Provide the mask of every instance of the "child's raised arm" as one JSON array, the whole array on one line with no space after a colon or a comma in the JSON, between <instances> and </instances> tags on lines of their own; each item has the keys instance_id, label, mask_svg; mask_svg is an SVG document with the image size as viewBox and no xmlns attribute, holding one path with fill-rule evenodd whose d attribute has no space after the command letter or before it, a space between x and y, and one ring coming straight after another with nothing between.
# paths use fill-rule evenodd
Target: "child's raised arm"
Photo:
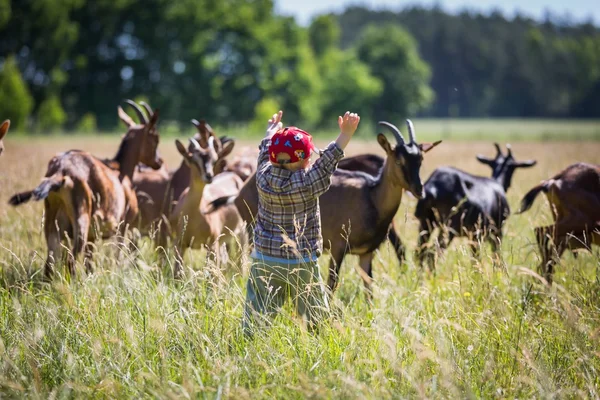
<instances>
[{"instance_id":1,"label":"child's raised arm","mask_svg":"<svg viewBox=\"0 0 600 400\"><path fill-rule=\"evenodd\" d=\"M265 137L261 142L259 146L259 154L257 164L258 170L260 170L262 165L269 162L269 154L268 147L269 139L279 130L283 127L281 120L282 119L283 111L280 110L277 114L273 114L273 118L269 119Z\"/></svg>"},{"instance_id":2,"label":"child's raised arm","mask_svg":"<svg viewBox=\"0 0 600 400\"><path fill-rule=\"evenodd\" d=\"M357 128L360 121L360 116L355 113L351 113L347 111L342 118L342 116L338 116L338 124L340 129L340 133L338 137L335 142L343 151L353 136Z\"/></svg>"}]
</instances>

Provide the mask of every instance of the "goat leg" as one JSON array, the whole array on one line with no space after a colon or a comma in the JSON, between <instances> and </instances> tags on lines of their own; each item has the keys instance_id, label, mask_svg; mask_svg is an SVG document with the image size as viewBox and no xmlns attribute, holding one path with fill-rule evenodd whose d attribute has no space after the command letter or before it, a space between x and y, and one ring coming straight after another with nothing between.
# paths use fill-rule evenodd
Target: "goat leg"
<instances>
[{"instance_id":1,"label":"goat leg","mask_svg":"<svg viewBox=\"0 0 600 400\"><path fill-rule=\"evenodd\" d=\"M332 296L337 286L339 275L340 268L345 255L345 250L343 249L337 250L331 249L330 253L330 257L329 274L327 286L330 294Z\"/></svg>"},{"instance_id":2,"label":"goat leg","mask_svg":"<svg viewBox=\"0 0 600 400\"><path fill-rule=\"evenodd\" d=\"M365 288L365 293L366 299L368 304L372 305L372 290L371 286L373 278L372 271L373 252L362 255L359 256L359 263L361 270L361 276L363 280Z\"/></svg>"},{"instance_id":3,"label":"goat leg","mask_svg":"<svg viewBox=\"0 0 600 400\"><path fill-rule=\"evenodd\" d=\"M402 242L395 229L394 221L393 220L389 227L388 232L388 238L393 246L394 248L400 265L402 265L405 260L405 249Z\"/></svg>"},{"instance_id":4,"label":"goat leg","mask_svg":"<svg viewBox=\"0 0 600 400\"><path fill-rule=\"evenodd\" d=\"M538 270L544 277L548 283L548 285L552 285L552 279L554 259L552 256L554 246L551 242L551 237L554 230L554 226L546 226L542 227L536 227L535 230L536 239L542 260Z\"/></svg>"},{"instance_id":5,"label":"goat leg","mask_svg":"<svg viewBox=\"0 0 600 400\"><path fill-rule=\"evenodd\" d=\"M423 268L424 264L428 267L434 268L434 258L430 248L429 247L429 241L431 236L431 232L432 228L430 223L425 220L421 220L417 247L415 254L415 257L421 269Z\"/></svg>"}]
</instances>

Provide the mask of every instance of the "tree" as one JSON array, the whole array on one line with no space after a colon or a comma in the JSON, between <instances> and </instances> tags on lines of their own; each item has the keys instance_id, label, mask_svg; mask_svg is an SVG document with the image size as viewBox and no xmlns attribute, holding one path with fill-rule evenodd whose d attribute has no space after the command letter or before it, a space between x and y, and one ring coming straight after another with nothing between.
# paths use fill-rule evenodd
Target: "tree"
<instances>
[{"instance_id":1,"label":"tree","mask_svg":"<svg viewBox=\"0 0 600 400\"><path fill-rule=\"evenodd\" d=\"M369 67L360 61L352 51L343 51L334 48L320 60L321 72L323 79L323 93L321 97L322 107L322 121L321 126L334 126L337 122L336 117L347 110L351 110L359 112L364 125L373 120L375 116L378 100L383 92L383 84L381 80L371 74Z\"/></svg>"},{"instance_id":2,"label":"tree","mask_svg":"<svg viewBox=\"0 0 600 400\"><path fill-rule=\"evenodd\" d=\"M14 57L7 58L0 67L0 111L2 114L0 118L4 119L9 118L14 129L24 129L26 121L33 107L33 99L22 77Z\"/></svg>"},{"instance_id":3,"label":"tree","mask_svg":"<svg viewBox=\"0 0 600 400\"><path fill-rule=\"evenodd\" d=\"M38 108L37 121L38 130L43 131L50 131L62 128L67 118L66 114L61 105L59 97L55 95L51 95L43 101Z\"/></svg>"},{"instance_id":4,"label":"tree","mask_svg":"<svg viewBox=\"0 0 600 400\"><path fill-rule=\"evenodd\" d=\"M369 66L371 73L383 82L383 92L376 104L374 114L376 118L395 121L408 116L412 116L429 105L433 98L433 93L428 85L430 74L427 64L419 57L414 39L404 30L396 25L387 24L381 27L377 26L370 26L365 29L357 44L357 52L359 59Z\"/></svg>"},{"instance_id":5,"label":"tree","mask_svg":"<svg viewBox=\"0 0 600 400\"><path fill-rule=\"evenodd\" d=\"M309 34L310 44L316 57L319 58L332 49L336 49L339 47L340 29L339 25L336 19L333 15L320 15L313 20L309 28Z\"/></svg>"}]
</instances>

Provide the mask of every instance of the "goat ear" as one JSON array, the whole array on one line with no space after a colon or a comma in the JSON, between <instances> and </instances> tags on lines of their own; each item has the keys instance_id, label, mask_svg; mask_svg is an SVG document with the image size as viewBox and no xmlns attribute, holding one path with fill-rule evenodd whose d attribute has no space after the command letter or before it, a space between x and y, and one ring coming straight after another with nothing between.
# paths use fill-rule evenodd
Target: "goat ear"
<instances>
[{"instance_id":1,"label":"goat ear","mask_svg":"<svg viewBox=\"0 0 600 400\"><path fill-rule=\"evenodd\" d=\"M123 110L121 106L118 106L118 115L120 119L128 128L134 125L135 125L135 123L131 117Z\"/></svg>"},{"instance_id":2,"label":"goat ear","mask_svg":"<svg viewBox=\"0 0 600 400\"><path fill-rule=\"evenodd\" d=\"M188 158L189 156L189 154L185 146L177 139L176 138L175 143L178 151L184 158Z\"/></svg>"},{"instance_id":3,"label":"goat ear","mask_svg":"<svg viewBox=\"0 0 600 400\"><path fill-rule=\"evenodd\" d=\"M0 140L2 140L7 133L9 129L10 125L10 120L5 120L0 127Z\"/></svg>"},{"instance_id":4,"label":"goat ear","mask_svg":"<svg viewBox=\"0 0 600 400\"><path fill-rule=\"evenodd\" d=\"M224 159L220 158L220 159L216 161L213 167L214 176L224 171L226 167L227 163L228 162Z\"/></svg>"},{"instance_id":5,"label":"goat ear","mask_svg":"<svg viewBox=\"0 0 600 400\"><path fill-rule=\"evenodd\" d=\"M420 150L424 153L426 153L433 149L435 147L439 145L439 144L443 142L440 140L433 143L423 143L419 144L419 146Z\"/></svg>"},{"instance_id":6,"label":"goat ear","mask_svg":"<svg viewBox=\"0 0 600 400\"><path fill-rule=\"evenodd\" d=\"M159 108L155 109L153 114L152 115L148 124L149 129L150 129L156 125L159 117Z\"/></svg>"},{"instance_id":7,"label":"goat ear","mask_svg":"<svg viewBox=\"0 0 600 400\"><path fill-rule=\"evenodd\" d=\"M222 147L218 154L219 158L223 158L230 154L232 151L234 147L235 143L232 139L231 141L226 142Z\"/></svg>"},{"instance_id":8,"label":"goat ear","mask_svg":"<svg viewBox=\"0 0 600 400\"><path fill-rule=\"evenodd\" d=\"M529 160L525 161L516 163L516 167L521 168L526 168L533 167L535 164L536 166L537 161L533 160Z\"/></svg>"},{"instance_id":9,"label":"goat ear","mask_svg":"<svg viewBox=\"0 0 600 400\"><path fill-rule=\"evenodd\" d=\"M380 133L377 136L378 143L379 143L386 153L390 154L392 153L392 149L390 144L384 134Z\"/></svg>"},{"instance_id":10,"label":"goat ear","mask_svg":"<svg viewBox=\"0 0 600 400\"><path fill-rule=\"evenodd\" d=\"M193 125L197 128L198 133L195 134L194 137L199 143L202 148L208 148L208 140L209 134L206 128L206 124L205 120L201 120L199 121L195 119L192 119L191 121Z\"/></svg>"},{"instance_id":11,"label":"goat ear","mask_svg":"<svg viewBox=\"0 0 600 400\"><path fill-rule=\"evenodd\" d=\"M481 155L477 155L476 157L478 161L482 163L487 165L492 166L494 162L494 160L492 160L486 157Z\"/></svg>"}]
</instances>

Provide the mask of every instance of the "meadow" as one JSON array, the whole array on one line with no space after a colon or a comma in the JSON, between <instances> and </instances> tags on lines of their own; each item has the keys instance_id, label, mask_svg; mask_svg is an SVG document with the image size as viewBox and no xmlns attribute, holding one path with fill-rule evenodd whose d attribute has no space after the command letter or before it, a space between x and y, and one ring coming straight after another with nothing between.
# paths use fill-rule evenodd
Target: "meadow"
<instances>
[{"instance_id":1,"label":"meadow","mask_svg":"<svg viewBox=\"0 0 600 400\"><path fill-rule=\"evenodd\" d=\"M315 336L305 331L289 306L274 321L273 326L247 341L240 327L248 265L245 259L223 271L206 271L203 254L191 251L186 258L186 276L180 283L173 280L170 265L160 265L146 238L137 252L116 258L116 242L106 241L98 244L93 275L80 272L73 280L59 273L51 284L43 283L42 270L45 257L41 202L11 208L6 202L16 192L34 187L45 172L47 161L56 153L71 148L85 149L101 157L112 156L118 146L119 135L88 136L9 137L0 165L0 397L65 398L69 397L216 398L600 398L600 251L565 256L557 268L553 288L547 288L536 273L539 259L532 228L552 222L546 200L541 196L529 212L509 217L502 246L503 268L493 268L489 246L483 244L480 259L473 258L466 239L457 240L438 261L436 274L419 271L412 258L418 232L414 215L415 199L406 194L396 217L399 233L408 249L408 260L400 266L388 242L380 248L375 259L374 305L366 303L355 256L347 256L333 301L335 315ZM536 159L536 167L516 171L508 196L513 214L526 190L576 161L600 163L599 125L583 123L572 129L568 124L539 121L535 132L516 121L506 125L490 121L461 136L455 120L448 135L444 136L441 122L437 130L447 141L426 155L421 174L424 182L436 166L451 165L489 177L489 168L476 161L475 154L495 155L492 141L518 140L511 144L516 160ZM347 155L369 152L384 155L372 136L364 135L350 145ZM172 169L181 163L171 137L161 140L160 151ZM434 140L436 122L415 122L418 140ZM236 145L236 151L255 148L256 140L245 139ZM317 135L317 145L326 144L326 134ZM329 257L320 260L324 276Z\"/></svg>"}]
</instances>

